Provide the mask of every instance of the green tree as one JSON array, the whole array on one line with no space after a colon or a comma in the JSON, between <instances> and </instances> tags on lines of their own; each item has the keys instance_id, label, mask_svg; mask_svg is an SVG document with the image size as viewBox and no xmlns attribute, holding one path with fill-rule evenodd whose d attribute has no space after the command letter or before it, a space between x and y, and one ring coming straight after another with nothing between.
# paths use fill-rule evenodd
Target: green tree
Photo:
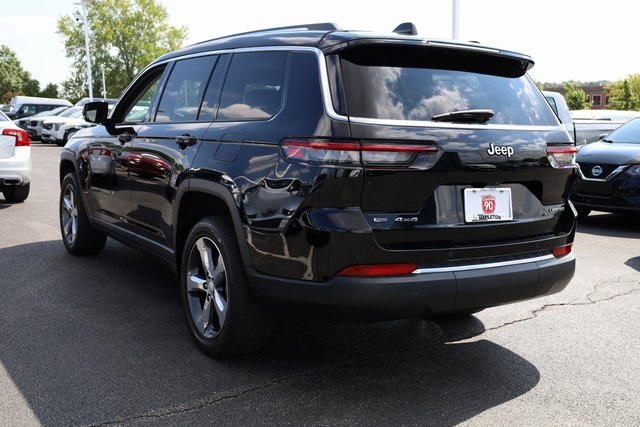
<instances>
[{"instance_id":1,"label":"green tree","mask_svg":"<svg viewBox=\"0 0 640 427\"><path fill-rule=\"evenodd\" d=\"M634 74L621 81L615 82L611 85L609 93L610 99L610 104L613 109L624 110L640 110L640 74Z\"/></svg>"},{"instance_id":2,"label":"green tree","mask_svg":"<svg viewBox=\"0 0 640 427\"><path fill-rule=\"evenodd\" d=\"M576 87L575 83L567 82L565 85L566 93L564 95L568 106L570 110L577 110L588 109L590 106L586 93L583 90Z\"/></svg>"},{"instance_id":3,"label":"green tree","mask_svg":"<svg viewBox=\"0 0 640 427\"><path fill-rule=\"evenodd\" d=\"M49 83L43 90L39 92L39 96L43 97L52 98L59 98L58 87L58 86L52 83Z\"/></svg>"},{"instance_id":4,"label":"green tree","mask_svg":"<svg viewBox=\"0 0 640 427\"><path fill-rule=\"evenodd\" d=\"M28 96L40 96L40 81L31 78L30 73L26 72L27 78L23 81L21 93Z\"/></svg>"},{"instance_id":5,"label":"green tree","mask_svg":"<svg viewBox=\"0 0 640 427\"><path fill-rule=\"evenodd\" d=\"M90 37L90 56L94 97L99 97L102 92L102 76L100 67L104 65L107 97L118 97L122 91L145 66L157 57L182 45L187 35L187 28L170 26L167 22L168 16L166 9L154 0L99 0L87 5ZM72 62L72 76L61 84L63 94L70 99L76 99L89 95L86 86L86 55L83 22L80 11L76 11L73 16L67 15L60 18L57 23L57 33L63 37L67 56Z\"/></svg>"},{"instance_id":6,"label":"green tree","mask_svg":"<svg viewBox=\"0 0 640 427\"><path fill-rule=\"evenodd\" d=\"M22 94L24 82L29 79L29 75L23 68L15 52L5 45L0 45L0 69L0 103L5 103L9 102L12 96Z\"/></svg>"}]
</instances>

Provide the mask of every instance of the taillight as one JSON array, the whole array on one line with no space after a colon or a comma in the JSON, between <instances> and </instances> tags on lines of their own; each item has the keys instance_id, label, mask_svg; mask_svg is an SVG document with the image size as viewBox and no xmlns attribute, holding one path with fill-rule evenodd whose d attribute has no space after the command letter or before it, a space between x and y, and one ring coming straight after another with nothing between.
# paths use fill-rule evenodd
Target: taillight
<instances>
[{"instance_id":1,"label":"taillight","mask_svg":"<svg viewBox=\"0 0 640 427\"><path fill-rule=\"evenodd\" d=\"M577 166L575 159L577 150L575 146L569 146L561 145L559 146L548 146L546 152L547 150L547 156L551 165L555 168L561 169L564 168L576 168Z\"/></svg>"},{"instance_id":2,"label":"taillight","mask_svg":"<svg viewBox=\"0 0 640 427\"><path fill-rule=\"evenodd\" d=\"M285 159L303 162L330 164L360 164L360 144L356 142L342 142L336 141L332 142L309 140L285 140L282 144L283 152Z\"/></svg>"},{"instance_id":3,"label":"taillight","mask_svg":"<svg viewBox=\"0 0 640 427\"><path fill-rule=\"evenodd\" d=\"M330 165L358 165L383 167L400 166L423 169L431 168L440 157L441 152L434 145L424 145L386 142L382 143L374 142L319 140L287 139L281 143L283 155L287 160Z\"/></svg>"},{"instance_id":4,"label":"taillight","mask_svg":"<svg viewBox=\"0 0 640 427\"><path fill-rule=\"evenodd\" d=\"M554 257L559 258L569 254L572 250L572 245L570 244L553 248L552 253Z\"/></svg>"},{"instance_id":5,"label":"taillight","mask_svg":"<svg viewBox=\"0 0 640 427\"><path fill-rule=\"evenodd\" d=\"M416 264L379 264L377 265L356 265L345 268L338 273L338 276L359 277L367 277L405 275L410 274L417 269Z\"/></svg>"},{"instance_id":6,"label":"taillight","mask_svg":"<svg viewBox=\"0 0 640 427\"><path fill-rule=\"evenodd\" d=\"M16 138L15 147L23 146L30 146L30 141L28 135L24 130L20 129L4 129L2 133L3 136L12 136Z\"/></svg>"}]
</instances>

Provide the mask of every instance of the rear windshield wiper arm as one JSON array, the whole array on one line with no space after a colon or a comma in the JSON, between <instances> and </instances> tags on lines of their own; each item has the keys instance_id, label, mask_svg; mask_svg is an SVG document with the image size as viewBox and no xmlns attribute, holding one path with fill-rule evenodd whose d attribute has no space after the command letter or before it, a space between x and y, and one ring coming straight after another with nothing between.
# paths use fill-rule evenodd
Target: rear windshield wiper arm
<instances>
[{"instance_id":1,"label":"rear windshield wiper arm","mask_svg":"<svg viewBox=\"0 0 640 427\"><path fill-rule=\"evenodd\" d=\"M431 121L441 122L464 123L483 124L490 120L494 116L494 112L490 109L476 109L472 110L464 110L451 112L432 116Z\"/></svg>"}]
</instances>

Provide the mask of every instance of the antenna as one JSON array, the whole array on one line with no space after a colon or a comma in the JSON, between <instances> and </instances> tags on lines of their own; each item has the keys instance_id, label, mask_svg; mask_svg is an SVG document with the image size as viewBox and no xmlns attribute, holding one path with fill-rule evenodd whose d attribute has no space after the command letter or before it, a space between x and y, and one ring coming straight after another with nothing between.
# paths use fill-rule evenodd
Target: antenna
<instances>
[{"instance_id":1,"label":"antenna","mask_svg":"<svg viewBox=\"0 0 640 427\"><path fill-rule=\"evenodd\" d=\"M409 35L416 35L418 34L417 29L413 23L409 22L405 22L397 26L393 31L395 33Z\"/></svg>"}]
</instances>

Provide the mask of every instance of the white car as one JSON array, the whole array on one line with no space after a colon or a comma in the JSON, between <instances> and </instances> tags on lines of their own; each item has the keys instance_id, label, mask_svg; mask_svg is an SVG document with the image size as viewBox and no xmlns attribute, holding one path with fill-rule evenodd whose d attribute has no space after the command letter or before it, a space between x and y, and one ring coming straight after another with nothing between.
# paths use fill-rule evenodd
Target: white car
<instances>
[{"instance_id":1,"label":"white car","mask_svg":"<svg viewBox=\"0 0 640 427\"><path fill-rule=\"evenodd\" d=\"M38 140L40 139L42 128L42 123L46 120L59 115L64 114L72 107L62 106L52 110L39 113L32 116L26 117L19 119L15 119L14 122L23 129L27 131L31 141Z\"/></svg>"},{"instance_id":2,"label":"white car","mask_svg":"<svg viewBox=\"0 0 640 427\"><path fill-rule=\"evenodd\" d=\"M70 107L71 112L65 116L60 116L49 118L42 123L42 129L41 138L42 142L55 143L60 146L66 144L67 140L80 129L95 126L94 124L85 121L82 115L83 107Z\"/></svg>"},{"instance_id":3,"label":"white car","mask_svg":"<svg viewBox=\"0 0 640 427\"><path fill-rule=\"evenodd\" d=\"M31 150L29 137L26 132L10 120L4 113L0 112L0 188L7 202L14 203L23 201L28 197L30 189L31 167Z\"/></svg>"}]
</instances>

